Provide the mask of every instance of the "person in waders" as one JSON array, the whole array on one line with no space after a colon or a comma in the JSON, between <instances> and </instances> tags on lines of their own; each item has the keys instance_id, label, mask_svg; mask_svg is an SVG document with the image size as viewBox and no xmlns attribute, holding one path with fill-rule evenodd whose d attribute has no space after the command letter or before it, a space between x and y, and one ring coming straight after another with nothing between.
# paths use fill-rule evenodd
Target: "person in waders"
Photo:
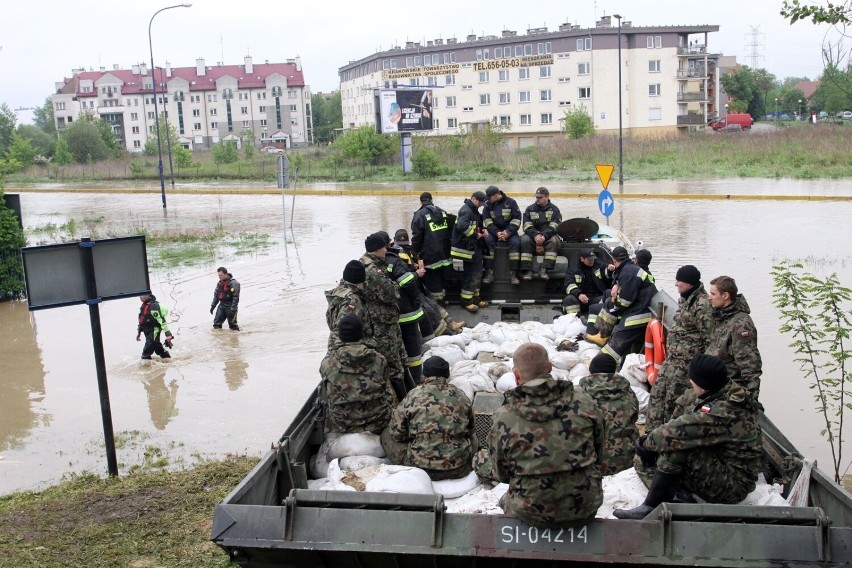
<instances>
[{"instance_id":1,"label":"person in waders","mask_svg":"<svg viewBox=\"0 0 852 568\"><path fill-rule=\"evenodd\" d=\"M139 299L142 303L139 314L136 341L141 341L141 335L145 335L145 342L141 357L143 359L150 360L153 353L155 353L164 359L171 358L170 354L164 347L160 340L160 333L165 331L166 339L165 345L172 348L173 335L170 331L165 318L168 314L168 309L160 305L153 294L142 294Z\"/></svg>"},{"instance_id":2,"label":"person in waders","mask_svg":"<svg viewBox=\"0 0 852 568\"><path fill-rule=\"evenodd\" d=\"M238 307L240 292L240 284L225 267L218 267L217 272L219 280L214 290L214 295L210 310L211 315L215 312L213 324L214 329L221 329L226 319L230 330L240 331L237 321Z\"/></svg>"}]
</instances>

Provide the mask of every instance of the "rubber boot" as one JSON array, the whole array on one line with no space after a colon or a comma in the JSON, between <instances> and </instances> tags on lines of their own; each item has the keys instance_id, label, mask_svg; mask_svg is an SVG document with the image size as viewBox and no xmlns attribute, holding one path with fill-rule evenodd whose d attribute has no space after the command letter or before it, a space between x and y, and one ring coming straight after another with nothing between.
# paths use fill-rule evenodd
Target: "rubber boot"
<instances>
[{"instance_id":1,"label":"rubber boot","mask_svg":"<svg viewBox=\"0 0 852 568\"><path fill-rule=\"evenodd\" d=\"M680 482L680 474L674 474L656 470L647 496L641 505L633 509L617 509L612 513L616 518L623 519L632 519L636 520L643 519L655 509L659 505L664 502L671 502L676 492Z\"/></svg>"},{"instance_id":2,"label":"rubber boot","mask_svg":"<svg viewBox=\"0 0 852 568\"><path fill-rule=\"evenodd\" d=\"M550 278L548 273L548 269L544 267L541 267L539 275L540 279L544 281L548 281Z\"/></svg>"},{"instance_id":3,"label":"rubber boot","mask_svg":"<svg viewBox=\"0 0 852 568\"><path fill-rule=\"evenodd\" d=\"M164 351L164 352L160 357L164 359L171 358L171 356L169 352L168 351Z\"/></svg>"},{"instance_id":4,"label":"rubber boot","mask_svg":"<svg viewBox=\"0 0 852 568\"><path fill-rule=\"evenodd\" d=\"M608 338L601 336L603 335L599 332L593 335L588 334L584 334L584 339L589 342L593 343L602 347L607 343Z\"/></svg>"},{"instance_id":5,"label":"rubber boot","mask_svg":"<svg viewBox=\"0 0 852 568\"><path fill-rule=\"evenodd\" d=\"M483 284L491 284L493 281L494 276L494 272L493 269L486 269L485 273L481 280L482 285Z\"/></svg>"},{"instance_id":6,"label":"rubber boot","mask_svg":"<svg viewBox=\"0 0 852 568\"><path fill-rule=\"evenodd\" d=\"M397 397L397 400L400 402L406 397L407 391L403 378L397 378L395 379L391 379L391 385Z\"/></svg>"},{"instance_id":7,"label":"rubber boot","mask_svg":"<svg viewBox=\"0 0 852 568\"><path fill-rule=\"evenodd\" d=\"M408 368L404 374L403 380L407 392L409 392L415 388L420 381L420 372L422 369L422 367L417 367L417 374L416 378L412 372L412 368Z\"/></svg>"},{"instance_id":8,"label":"rubber boot","mask_svg":"<svg viewBox=\"0 0 852 568\"><path fill-rule=\"evenodd\" d=\"M457 321L453 321L448 324L447 329L454 334L460 333L466 324L465 320L461 320Z\"/></svg>"}]
</instances>

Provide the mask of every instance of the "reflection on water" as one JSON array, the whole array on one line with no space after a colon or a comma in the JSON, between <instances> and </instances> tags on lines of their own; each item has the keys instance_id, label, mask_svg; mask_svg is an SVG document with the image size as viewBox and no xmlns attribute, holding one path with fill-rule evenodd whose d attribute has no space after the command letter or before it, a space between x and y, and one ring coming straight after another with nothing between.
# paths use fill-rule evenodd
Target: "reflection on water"
<instances>
[{"instance_id":1,"label":"reflection on water","mask_svg":"<svg viewBox=\"0 0 852 568\"><path fill-rule=\"evenodd\" d=\"M152 291L170 311L170 327L176 337L172 360L143 362L135 339L138 298L103 302L100 311L114 428L117 433L138 430L161 448L183 448L189 461L193 453L215 456L237 452L260 453L279 437L316 384L326 342L324 290L334 287L347 260L361 256L365 236L375 231L408 227L422 190L432 191L437 204L455 214L467 193L489 184L411 183L406 196L298 195L294 204L278 195L169 195L168 214L164 216L158 194L20 194L26 227L88 219L101 238L131 234L134 230L167 231L209 227L211 217L220 218L225 232L251 231L270 235L271 247L245 255L225 246L205 265L153 271L150 275ZM674 274L683 263L699 266L705 283L722 273L734 277L752 308L764 364L761 399L769 414L805 455L830 460L807 382L793 364L790 338L779 335L777 314L772 306L770 267L776 260L813 258L812 267L816 272L835 271L847 286L852 278L852 201L809 201L662 199L620 199L616 193L616 211L610 222L653 251L651 268L659 286L674 294ZM96 374L86 306L27 312L24 303L0 303L0 317L6 337L0 348L0 494L59 480L64 472L106 471ZM646 182L632 186L637 193L693 193L852 195L852 181L787 182L771 180L678 181ZM239 332L213 331L209 308L216 267L225 264L242 285ZM565 217L588 217L601 221L595 198L566 197L569 192L595 192L595 184L546 183ZM535 183L498 184L524 208L532 202ZM399 184L379 184L381 189L399 189Z\"/></svg>"}]
</instances>

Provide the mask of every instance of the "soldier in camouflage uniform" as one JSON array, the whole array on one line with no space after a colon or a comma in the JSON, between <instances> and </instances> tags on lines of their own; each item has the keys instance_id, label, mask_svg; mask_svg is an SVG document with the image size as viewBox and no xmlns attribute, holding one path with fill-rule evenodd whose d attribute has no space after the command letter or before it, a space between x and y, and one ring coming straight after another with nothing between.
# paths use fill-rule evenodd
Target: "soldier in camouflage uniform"
<instances>
[{"instance_id":1,"label":"soldier in camouflage uniform","mask_svg":"<svg viewBox=\"0 0 852 568\"><path fill-rule=\"evenodd\" d=\"M326 313L326 319L330 334L328 344L329 351L339 343L337 335L338 325L343 316L353 313L359 317L364 328L364 335L371 343L374 334L363 291L366 275L364 267L358 260L352 260L345 266L341 281L333 290L327 290L325 294L328 305ZM370 345L375 348L375 344Z\"/></svg>"},{"instance_id":2,"label":"soldier in camouflage uniform","mask_svg":"<svg viewBox=\"0 0 852 568\"><path fill-rule=\"evenodd\" d=\"M748 394L758 401L762 368L762 362L757 343L757 330L750 315L750 310L745 298L738 291L735 280L726 276L721 276L712 280L709 295L709 300L713 308L714 328L710 335L705 353L719 357L726 365L729 379L743 387Z\"/></svg>"},{"instance_id":3,"label":"soldier in camouflage uniform","mask_svg":"<svg viewBox=\"0 0 852 568\"><path fill-rule=\"evenodd\" d=\"M700 280L701 274L695 266L686 265L677 270L675 284L680 295L678 309L674 315L674 324L668 333L666 340L666 356L657 379L651 389L649 405L646 416L646 430L650 431L668 421L675 411L675 402L689 387L688 366L694 356L705 351L710 333L713 328L713 311L706 292Z\"/></svg>"},{"instance_id":4,"label":"soldier in camouflage uniform","mask_svg":"<svg viewBox=\"0 0 852 568\"><path fill-rule=\"evenodd\" d=\"M617 518L642 519L661 503L672 501L679 485L710 503L732 504L740 502L755 488L761 462L761 434L756 403L739 384L729 381L724 363L717 357L700 353L694 357L688 369L693 390L686 392L679 401L681 405L673 419L636 440L636 452L648 467L657 466L645 503L634 509L613 511Z\"/></svg>"},{"instance_id":5,"label":"soldier in camouflage uniform","mask_svg":"<svg viewBox=\"0 0 852 568\"><path fill-rule=\"evenodd\" d=\"M589 365L590 374L580 380L579 387L586 392L595 400L602 415L604 428L603 436L604 444L599 463L599 468L602 475L611 475L632 467L635 453L634 442L639 434L636 424L638 417L638 400L626 378L615 373L615 361L609 356L596 356Z\"/></svg>"},{"instance_id":6,"label":"soldier in camouflage uniform","mask_svg":"<svg viewBox=\"0 0 852 568\"><path fill-rule=\"evenodd\" d=\"M434 480L452 479L464 477L472 472L472 459L476 448L474 422L471 402L462 390L448 383L450 372L448 363L442 357L432 356L423 363L423 383L411 391L405 399L393 411L390 424L382 434L382 443L391 463L421 468Z\"/></svg>"},{"instance_id":7,"label":"soldier in camouflage uniform","mask_svg":"<svg viewBox=\"0 0 852 568\"><path fill-rule=\"evenodd\" d=\"M328 405L328 431L346 433L369 432L378 434L388 425L395 400L390 384L389 371L384 356L363 342L363 327L357 315L347 314L340 321L338 328L339 344L327 353L321 364L320 369Z\"/></svg>"},{"instance_id":8,"label":"soldier in camouflage uniform","mask_svg":"<svg viewBox=\"0 0 852 568\"><path fill-rule=\"evenodd\" d=\"M603 425L601 415L594 400L583 389L576 389L570 381L555 380L550 375L551 366L544 346L528 343L520 346L514 354L514 373L518 386L505 394L507 401L493 413L493 425L488 437L488 447L476 455L474 466L479 476L510 484L509 489L501 500L501 506L507 515L515 516L531 525L545 527L580 522L593 518L603 499L600 471L598 467L600 451L603 445Z\"/></svg>"},{"instance_id":9,"label":"soldier in camouflage uniform","mask_svg":"<svg viewBox=\"0 0 852 568\"><path fill-rule=\"evenodd\" d=\"M399 324L399 311L397 303L399 296L399 286L388 275L385 257L390 239L386 233L378 232L368 236L365 241L365 253L360 260L365 267L366 275L364 293L373 329L373 337L378 349L384 356L390 369L392 384L399 400L403 399L407 392L405 362L407 358ZM409 385L413 388L413 382Z\"/></svg>"}]
</instances>

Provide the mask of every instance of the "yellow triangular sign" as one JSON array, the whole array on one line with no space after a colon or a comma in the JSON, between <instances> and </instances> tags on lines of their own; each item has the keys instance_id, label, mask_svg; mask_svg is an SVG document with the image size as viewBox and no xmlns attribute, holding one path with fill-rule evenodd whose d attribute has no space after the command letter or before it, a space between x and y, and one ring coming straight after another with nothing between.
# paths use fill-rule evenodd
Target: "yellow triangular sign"
<instances>
[{"instance_id":1,"label":"yellow triangular sign","mask_svg":"<svg viewBox=\"0 0 852 568\"><path fill-rule=\"evenodd\" d=\"M604 189L607 189L611 178L614 171L614 165L610 164L596 164L595 167L600 180Z\"/></svg>"}]
</instances>

